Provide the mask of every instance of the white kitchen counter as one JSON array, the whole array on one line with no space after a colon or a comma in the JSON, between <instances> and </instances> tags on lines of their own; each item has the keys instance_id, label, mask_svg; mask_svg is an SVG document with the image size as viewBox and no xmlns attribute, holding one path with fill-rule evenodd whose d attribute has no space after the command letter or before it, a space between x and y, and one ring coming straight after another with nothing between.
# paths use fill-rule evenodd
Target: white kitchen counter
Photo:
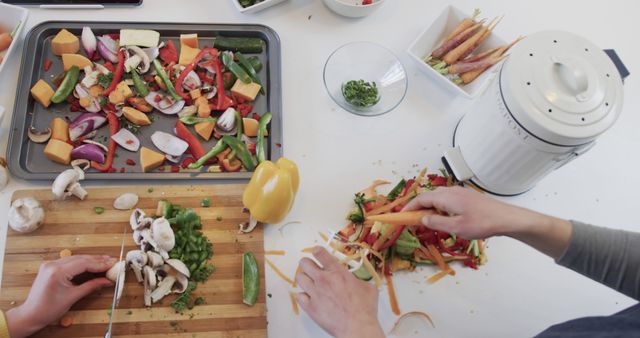
<instances>
[{"instance_id":1,"label":"white kitchen counter","mask_svg":"<svg viewBox=\"0 0 640 338\"><path fill-rule=\"evenodd\" d=\"M80 11L32 10L26 30L45 20L134 21L218 23L262 23L276 30L282 41L284 141L285 155L298 163L302 175L300 191L293 211L285 222L298 221L303 223L288 226L280 233L276 224L268 227L265 237L266 249L287 249L287 256L270 258L289 275L293 276L301 248L314 244L322 229L343 227L345 213L351 206L352 194L376 178L394 179L416 174L415 164L436 169L441 168L440 157L450 145L454 126L470 106L469 102L451 97L428 81L405 52L410 43L445 8L446 2L426 0L391 0L370 17L358 20L342 18L329 11L320 0L292 0L254 15L244 15L237 12L230 0L146 0L142 8ZM634 301L554 264L552 260L511 239L494 238L488 244L488 264L475 271L457 266L457 275L433 285L426 285L425 278L436 271L426 267L418 273L397 274L395 281L401 311L420 310L430 313L436 324L436 329L426 327L420 320L408 320L399 332L406 337L517 337L531 336L552 324L583 316L608 315L631 305ZM640 104L635 73L625 83L624 109L618 123L598 141L595 148L547 178L531 191L521 196L505 199L509 202L559 216L612 227L640 231L638 201L640 156L637 149L640 144ZM485 16L507 15L495 31L506 40L544 29L568 30L587 37L603 48L614 48L632 72L640 70L640 48L637 44L639 3L621 0L597 1L461 1L454 5L470 12L479 6ZM391 113L376 118L364 118L351 115L335 105L323 89L322 70L328 55L341 44L356 40L373 40L394 50L406 67L409 77L409 90L404 102ZM286 285L267 267L269 337L323 337L327 336L305 315L293 316ZM5 153L20 62L15 58L0 79L0 104L8 109L0 131L0 152ZM27 182L14 179L0 195L0 252L4 252L7 211L13 190L49 186L49 182ZM386 330L396 320L390 311L386 289L381 289L379 316Z\"/></svg>"}]
</instances>

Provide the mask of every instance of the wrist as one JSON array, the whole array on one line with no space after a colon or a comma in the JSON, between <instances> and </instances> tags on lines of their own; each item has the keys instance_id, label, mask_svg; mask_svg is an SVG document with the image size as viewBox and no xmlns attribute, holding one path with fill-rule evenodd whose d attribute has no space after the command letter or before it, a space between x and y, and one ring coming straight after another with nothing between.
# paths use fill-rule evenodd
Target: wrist
<instances>
[{"instance_id":1,"label":"wrist","mask_svg":"<svg viewBox=\"0 0 640 338\"><path fill-rule=\"evenodd\" d=\"M384 332L376 318L363 321L352 321L352 324L347 327L345 331L337 333L335 337L338 338L357 338L361 337L374 338L385 338Z\"/></svg>"},{"instance_id":2,"label":"wrist","mask_svg":"<svg viewBox=\"0 0 640 338\"><path fill-rule=\"evenodd\" d=\"M8 330L11 338L18 338L27 337L38 331L42 327L39 327L35 320L33 320L22 305L11 309L6 312L5 315Z\"/></svg>"}]
</instances>

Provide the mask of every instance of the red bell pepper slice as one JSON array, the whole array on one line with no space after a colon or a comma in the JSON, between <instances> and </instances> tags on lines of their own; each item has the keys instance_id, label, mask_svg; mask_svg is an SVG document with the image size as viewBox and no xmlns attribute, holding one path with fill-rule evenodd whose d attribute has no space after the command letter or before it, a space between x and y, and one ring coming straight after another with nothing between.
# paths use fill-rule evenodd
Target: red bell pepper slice
<instances>
[{"instance_id":1,"label":"red bell pepper slice","mask_svg":"<svg viewBox=\"0 0 640 338\"><path fill-rule=\"evenodd\" d=\"M165 45L164 47L159 50L159 55L160 59L167 63L167 64L172 62L177 63L178 61L178 55L177 50L172 40L169 40Z\"/></svg>"},{"instance_id":2,"label":"red bell pepper slice","mask_svg":"<svg viewBox=\"0 0 640 338\"><path fill-rule=\"evenodd\" d=\"M188 129L182 122L178 120L175 126L176 131L176 135L181 139L189 144L188 150L192 156L196 159L202 158L206 152L203 146L196 136L191 133Z\"/></svg>"},{"instance_id":3,"label":"red bell pepper slice","mask_svg":"<svg viewBox=\"0 0 640 338\"><path fill-rule=\"evenodd\" d=\"M226 101L227 103L227 98L225 90L224 81L222 74L223 74L222 64L219 58L214 59L214 67L216 71L216 81L218 90L217 91L217 106L215 110L226 110L228 108L222 108Z\"/></svg>"},{"instance_id":4,"label":"red bell pepper slice","mask_svg":"<svg viewBox=\"0 0 640 338\"><path fill-rule=\"evenodd\" d=\"M45 72L49 71L49 69L50 69L52 65L52 61L49 59L47 57L44 61L43 68Z\"/></svg>"},{"instance_id":5,"label":"red bell pepper slice","mask_svg":"<svg viewBox=\"0 0 640 338\"><path fill-rule=\"evenodd\" d=\"M119 49L118 54L118 64L112 81L110 85L103 93L104 96L108 96L116 87L118 83L119 83L124 71L124 51L123 49Z\"/></svg>"},{"instance_id":6,"label":"red bell pepper slice","mask_svg":"<svg viewBox=\"0 0 640 338\"><path fill-rule=\"evenodd\" d=\"M239 103L237 107L237 110L243 118L249 115L253 110L253 105L245 103L240 103L238 99L238 101Z\"/></svg>"},{"instance_id":7,"label":"red bell pepper slice","mask_svg":"<svg viewBox=\"0 0 640 338\"><path fill-rule=\"evenodd\" d=\"M225 159L222 162L222 166L225 171L230 172L235 172L240 170L242 166L242 162L236 159L233 160Z\"/></svg>"},{"instance_id":8,"label":"red bell pepper slice","mask_svg":"<svg viewBox=\"0 0 640 338\"><path fill-rule=\"evenodd\" d=\"M115 72L115 68L113 64L109 61L106 62L102 65L111 72Z\"/></svg>"},{"instance_id":9,"label":"red bell pepper slice","mask_svg":"<svg viewBox=\"0 0 640 338\"><path fill-rule=\"evenodd\" d=\"M383 244L381 246L379 250L380 251L384 250L392 246L398 239L403 231L405 227L406 226L399 226L391 237Z\"/></svg>"},{"instance_id":10,"label":"red bell pepper slice","mask_svg":"<svg viewBox=\"0 0 640 338\"><path fill-rule=\"evenodd\" d=\"M107 157L103 165L93 161L91 163L92 168L96 169L103 172L108 172L112 169L112 165L115 153L116 147L116 142L110 137L108 147ZM119 121L117 116L113 113L109 112L107 115L107 120L108 120L110 136L115 134L119 131L120 127Z\"/></svg>"},{"instance_id":11,"label":"red bell pepper slice","mask_svg":"<svg viewBox=\"0 0 640 338\"><path fill-rule=\"evenodd\" d=\"M428 175L428 177L430 180L431 186L437 187L438 186L447 186L448 184L448 180L444 177L436 175Z\"/></svg>"},{"instance_id":12,"label":"red bell pepper slice","mask_svg":"<svg viewBox=\"0 0 640 338\"><path fill-rule=\"evenodd\" d=\"M197 65L206 55L210 55L214 57L214 60L217 60L218 56L218 52L217 49L211 48L204 48L194 59L180 74L177 80L176 79L175 87L177 94L186 100L189 96L184 91L182 84L184 80L189 73L194 70ZM224 87L218 87L223 89Z\"/></svg>"}]
</instances>

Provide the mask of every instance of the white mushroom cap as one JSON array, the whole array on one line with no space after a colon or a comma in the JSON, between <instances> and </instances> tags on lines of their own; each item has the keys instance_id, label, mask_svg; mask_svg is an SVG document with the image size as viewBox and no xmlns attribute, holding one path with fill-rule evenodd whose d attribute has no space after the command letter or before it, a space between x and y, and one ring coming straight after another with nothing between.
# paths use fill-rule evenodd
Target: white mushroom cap
<instances>
[{"instance_id":1,"label":"white mushroom cap","mask_svg":"<svg viewBox=\"0 0 640 338\"><path fill-rule=\"evenodd\" d=\"M165 262L169 265L169 266L179 273L185 275L187 278L190 277L190 272L187 266L181 261L177 259L170 259Z\"/></svg>"},{"instance_id":2,"label":"white mushroom cap","mask_svg":"<svg viewBox=\"0 0 640 338\"><path fill-rule=\"evenodd\" d=\"M124 193L115 199L113 206L115 209L120 210L129 210L133 208L138 202L139 198L136 194L130 193Z\"/></svg>"},{"instance_id":3,"label":"white mushroom cap","mask_svg":"<svg viewBox=\"0 0 640 338\"><path fill-rule=\"evenodd\" d=\"M161 266L164 264L164 260L162 256L156 252L152 251L148 251L150 252L147 252L148 260L148 265L153 268L156 268Z\"/></svg>"},{"instance_id":4,"label":"white mushroom cap","mask_svg":"<svg viewBox=\"0 0 640 338\"><path fill-rule=\"evenodd\" d=\"M132 250L127 253L126 258L126 262L133 270L135 275L138 282L143 282L142 275L142 267L147 265L148 258L146 253L140 250Z\"/></svg>"},{"instance_id":5,"label":"white mushroom cap","mask_svg":"<svg viewBox=\"0 0 640 338\"><path fill-rule=\"evenodd\" d=\"M69 196L73 195L77 197L82 200L86 197L87 193L80 185L78 182L84 179L84 171L77 167L73 167L75 168L65 170L57 176L52 185L52 191L56 199L62 200Z\"/></svg>"},{"instance_id":6,"label":"white mushroom cap","mask_svg":"<svg viewBox=\"0 0 640 338\"><path fill-rule=\"evenodd\" d=\"M148 217L146 217L146 215L143 210L139 209L135 209L132 213L130 217L130 225L133 231L134 230L140 230L147 227L152 223L153 219Z\"/></svg>"},{"instance_id":7,"label":"white mushroom cap","mask_svg":"<svg viewBox=\"0 0 640 338\"><path fill-rule=\"evenodd\" d=\"M151 226L151 231L153 236L153 240L157 243L157 247L167 252L172 250L175 245L175 240L174 233L168 221L163 217L154 220Z\"/></svg>"},{"instance_id":8,"label":"white mushroom cap","mask_svg":"<svg viewBox=\"0 0 640 338\"><path fill-rule=\"evenodd\" d=\"M182 274L178 274L176 277L176 281L173 286L172 288L172 292L175 293L184 293L186 290L188 286L188 277Z\"/></svg>"},{"instance_id":9,"label":"white mushroom cap","mask_svg":"<svg viewBox=\"0 0 640 338\"><path fill-rule=\"evenodd\" d=\"M144 277L148 287L152 290L156 288L157 284L157 276L155 271L151 267L147 265L148 266L144 266L143 271Z\"/></svg>"},{"instance_id":10,"label":"white mushroom cap","mask_svg":"<svg viewBox=\"0 0 640 338\"><path fill-rule=\"evenodd\" d=\"M44 211L39 202L33 198L29 197L25 198L21 198L14 201L11 205L8 215L8 222L10 227L17 232L28 233L36 230L44 220Z\"/></svg>"}]
</instances>

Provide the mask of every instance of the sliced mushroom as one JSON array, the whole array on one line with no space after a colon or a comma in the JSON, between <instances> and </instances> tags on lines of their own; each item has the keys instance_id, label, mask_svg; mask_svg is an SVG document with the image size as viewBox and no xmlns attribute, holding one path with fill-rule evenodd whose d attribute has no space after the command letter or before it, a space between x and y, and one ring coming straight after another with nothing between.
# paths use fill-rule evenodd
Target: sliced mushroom
<instances>
[{"instance_id":1,"label":"sliced mushroom","mask_svg":"<svg viewBox=\"0 0 640 338\"><path fill-rule=\"evenodd\" d=\"M140 250L132 250L127 253L126 258L126 263L130 266L134 273L138 282L143 282L142 273L142 268L147 265L148 258L146 253Z\"/></svg>"},{"instance_id":2,"label":"sliced mushroom","mask_svg":"<svg viewBox=\"0 0 640 338\"><path fill-rule=\"evenodd\" d=\"M160 282L155 290L151 294L151 299L153 303L157 302L170 293L171 293L173 286L177 279L173 276L169 275Z\"/></svg>"},{"instance_id":3,"label":"sliced mushroom","mask_svg":"<svg viewBox=\"0 0 640 338\"><path fill-rule=\"evenodd\" d=\"M136 68L139 69L141 74L145 73L149 70L150 66L150 59L148 54L144 50L137 46L126 46L127 51L135 53L130 58L130 59L125 62L125 70L128 71L132 68ZM136 59L134 60L130 62L131 59Z\"/></svg>"},{"instance_id":4,"label":"sliced mushroom","mask_svg":"<svg viewBox=\"0 0 640 338\"><path fill-rule=\"evenodd\" d=\"M237 130L236 121L236 110L233 108L228 108L219 118L216 123L215 130L221 135L231 135L236 134L236 128Z\"/></svg>"},{"instance_id":5,"label":"sliced mushroom","mask_svg":"<svg viewBox=\"0 0 640 338\"><path fill-rule=\"evenodd\" d=\"M164 263L164 261L163 257L159 254L153 251L149 251L148 253L147 251L148 261L148 266L155 268L161 267Z\"/></svg>"},{"instance_id":6,"label":"sliced mushroom","mask_svg":"<svg viewBox=\"0 0 640 338\"><path fill-rule=\"evenodd\" d=\"M153 220L152 218L146 217L146 215L143 210L139 209L135 209L132 213L130 217L130 225L133 231L134 230L141 230L150 226Z\"/></svg>"},{"instance_id":7,"label":"sliced mushroom","mask_svg":"<svg viewBox=\"0 0 640 338\"><path fill-rule=\"evenodd\" d=\"M163 217L154 220L151 226L151 230L153 238L153 240L157 243L157 247L162 250L167 252L172 250L175 245L175 240L174 233L168 221ZM158 253L162 255L162 251Z\"/></svg>"},{"instance_id":8,"label":"sliced mushroom","mask_svg":"<svg viewBox=\"0 0 640 338\"><path fill-rule=\"evenodd\" d=\"M44 220L44 211L39 202L33 198L28 197L15 200L11 205L8 215L8 222L10 227L14 230L21 233L28 233L36 230Z\"/></svg>"},{"instance_id":9,"label":"sliced mushroom","mask_svg":"<svg viewBox=\"0 0 640 338\"><path fill-rule=\"evenodd\" d=\"M106 272L106 278L117 284L116 285L117 294L116 297L116 303L119 302L123 292L125 279L125 270L126 266L124 261L119 261Z\"/></svg>"},{"instance_id":10,"label":"sliced mushroom","mask_svg":"<svg viewBox=\"0 0 640 338\"><path fill-rule=\"evenodd\" d=\"M115 199L113 206L115 209L122 210L129 210L133 208L138 202L139 198L136 194L130 193L124 193Z\"/></svg>"},{"instance_id":11,"label":"sliced mushroom","mask_svg":"<svg viewBox=\"0 0 640 338\"><path fill-rule=\"evenodd\" d=\"M153 238L152 230L148 228L144 228L146 229L141 230L139 235L141 238L140 242L141 250L147 252L153 250L157 248L157 244Z\"/></svg>"},{"instance_id":12,"label":"sliced mushroom","mask_svg":"<svg viewBox=\"0 0 640 338\"><path fill-rule=\"evenodd\" d=\"M190 277L190 272L188 268L181 260L177 259L170 259L165 262L170 266L170 267L179 273L185 275L186 277Z\"/></svg>"},{"instance_id":13,"label":"sliced mushroom","mask_svg":"<svg viewBox=\"0 0 640 338\"><path fill-rule=\"evenodd\" d=\"M182 274L178 274L176 277L176 281L173 285L172 290L173 293L179 293L177 294L183 293L185 292L188 286L188 277Z\"/></svg>"},{"instance_id":14,"label":"sliced mushroom","mask_svg":"<svg viewBox=\"0 0 640 338\"><path fill-rule=\"evenodd\" d=\"M31 141L37 143L43 143L47 142L50 138L52 134L52 132L50 128L45 129L44 131L40 131L35 128L32 125L28 130L28 136Z\"/></svg>"},{"instance_id":15,"label":"sliced mushroom","mask_svg":"<svg viewBox=\"0 0 640 338\"><path fill-rule=\"evenodd\" d=\"M156 288L157 284L157 278L156 273L153 268L147 265L143 267L143 273L148 287L152 290Z\"/></svg>"},{"instance_id":16,"label":"sliced mushroom","mask_svg":"<svg viewBox=\"0 0 640 338\"><path fill-rule=\"evenodd\" d=\"M70 164L71 164L72 168L78 168L84 171L90 168L91 164L91 161L84 159L74 159L76 160L72 160Z\"/></svg>"},{"instance_id":17,"label":"sliced mushroom","mask_svg":"<svg viewBox=\"0 0 640 338\"><path fill-rule=\"evenodd\" d=\"M57 176L52 185L52 191L56 199L62 200L69 196L73 195L77 197L82 200L87 196L87 192L81 186L78 181L83 180L84 178L84 171L76 167L72 169L67 169Z\"/></svg>"},{"instance_id":18,"label":"sliced mushroom","mask_svg":"<svg viewBox=\"0 0 640 338\"><path fill-rule=\"evenodd\" d=\"M185 77L183 81L182 85L185 90L190 91L200 88L202 86L202 82L199 77L196 73L195 71L190 71Z\"/></svg>"}]
</instances>

